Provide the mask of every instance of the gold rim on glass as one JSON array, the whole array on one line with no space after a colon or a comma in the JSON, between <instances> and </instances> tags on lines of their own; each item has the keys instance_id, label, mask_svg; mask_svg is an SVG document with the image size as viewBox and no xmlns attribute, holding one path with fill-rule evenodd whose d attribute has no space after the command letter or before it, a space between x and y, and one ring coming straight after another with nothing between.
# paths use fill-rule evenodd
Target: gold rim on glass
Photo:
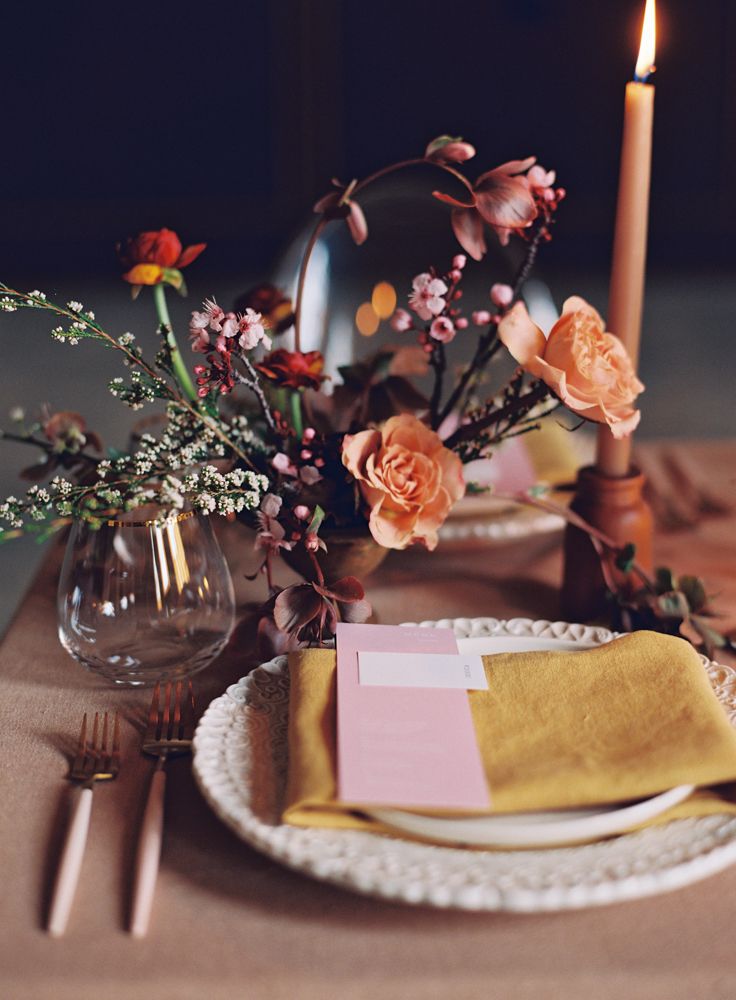
<instances>
[{"instance_id":1,"label":"gold rim on glass","mask_svg":"<svg viewBox=\"0 0 736 1000\"><path fill-rule=\"evenodd\" d=\"M150 527L172 522L180 523L194 516L197 511L189 510L191 511L181 512L174 517L169 515L162 521L158 519L153 519L138 521L131 521L112 519L106 521L105 524L110 527Z\"/></svg>"}]
</instances>

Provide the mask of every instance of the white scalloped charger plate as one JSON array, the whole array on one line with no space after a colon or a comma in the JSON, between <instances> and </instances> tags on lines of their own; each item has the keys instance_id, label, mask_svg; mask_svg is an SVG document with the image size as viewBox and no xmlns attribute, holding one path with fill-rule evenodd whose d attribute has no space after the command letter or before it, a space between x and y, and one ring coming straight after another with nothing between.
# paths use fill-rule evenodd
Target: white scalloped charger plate
<instances>
[{"instance_id":1,"label":"white scalloped charger plate","mask_svg":"<svg viewBox=\"0 0 736 1000\"><path fill-rule=\"evenodd\" d=\"M284 656L262 665L212 702L201 719L194 740L194 772L201 791L217 815L247 843L285 865L317 878L361 893L408 903L469 910L539 912L606 904L676 889L714 874L736 861L736 818L725 814L683 820L582 846L519 851L480 851L421 843L363 832L291 827L280 822L287 761L288 674ZM610 641L614 636L607 629L517 618L506 622L487 618L423 622L426 627L453 627L459 639L482 639L487 649L489 636L519 648L532 641L534 648L578 648ZM736 671L703 659L705 669L732 722L736 721Z\"/></svg>"}]
</instances>

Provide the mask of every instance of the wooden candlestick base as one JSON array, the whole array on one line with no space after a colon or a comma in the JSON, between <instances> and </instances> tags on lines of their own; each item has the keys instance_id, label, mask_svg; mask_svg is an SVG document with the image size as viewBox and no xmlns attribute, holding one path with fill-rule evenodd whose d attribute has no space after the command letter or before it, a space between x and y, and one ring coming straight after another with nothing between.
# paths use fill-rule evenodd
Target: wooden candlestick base
<instances>
[{"instance_id":1,"label":"wooden candlestick base","mask_svg":"<svg viewBox=\"0 0 736 1000\"><path fill-rule=\"evenodd\" d=\"M646 572L652 570L652 549L653 521L651 511L643 496L644 477L636 468L624 477L604 477L593 466L579 470L576 494L571 504L571 509L618 544L633 543L636 547L636 560ZM588 621L602 616L607 609L606 590L599 558L587 534L568 523L564 540L564 569L561 596L561 609L563 617L570 621ZM621 573L613 567L613 573L621 579Z\"/></svg>"}]
</instances>

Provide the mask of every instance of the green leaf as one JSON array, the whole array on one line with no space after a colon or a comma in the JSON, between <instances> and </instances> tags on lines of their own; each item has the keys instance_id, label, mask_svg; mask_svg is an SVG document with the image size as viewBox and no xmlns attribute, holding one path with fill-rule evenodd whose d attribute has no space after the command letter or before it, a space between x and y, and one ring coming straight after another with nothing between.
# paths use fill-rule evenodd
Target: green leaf
<instances>
[{"instance_id":1,"label":"green leaf","mask_svg":"<svg viewBox=\"0 0 736 1000\"><path fill-rule=\"evenodd\" d=\"M186 290L182 273L178 269L172 268L162 268L162 277L164 282L170 285L180 292L184 288L182 294L186 294Z\"/></svg>"},{"instance_id":2,"label":"green leaf","mask_svg":"<svg viewBox=\"0 0 736 1000\"><path fill-rule=\"evenodd\" d=\"M707 595L704 584L701 578L691 575L682 575L679 580L679 590L684 594L688 601L691 610L695 612L701 611L707 603Z\"/></svg>"},{"instance_id":3,"label":"green leaf","mask_svg":"<svg viewBox=\"0 0 736 1000\"><path fill-rule=\"evenodd\" d=\"M326 515L324 510L318 505L316 505L309 525L307 529L307 534L317 534Z\"/></svg>"},{"instance_id":4,"label":"green leaf","mask_svg":"<svg viewBox=\"0 0 736 1000\"><path fill-rule=\"evenodd\" d=\"M657 567L655 570L655 589L658 594L668 593L677 589L677 581L671 569L667 567Z\"/></svg>"},{"instance_id":5,"label":"green leaf","mask_svg":"<svg viewBox=\"0 0 736 1000\"><path fill-rule=\"evenodd\" d=\"M686 598L680 591L673 591L659 596L656 603L659 610L665 617L679 619L683 620L688 618L690 609Z\"/></svg>"},{"instance_id":6,"label":"green leaf","mask_svg":"<svg viewBox=\"0 0 736 1000\"><path fill-rule=\"evenodd\" d=\"M630 573L635 559L636 551L636 546L632 543L626 543L621 549L617 555L615 560L615 564L618 569L625 573Z\"/></svg>"}]
</instances>

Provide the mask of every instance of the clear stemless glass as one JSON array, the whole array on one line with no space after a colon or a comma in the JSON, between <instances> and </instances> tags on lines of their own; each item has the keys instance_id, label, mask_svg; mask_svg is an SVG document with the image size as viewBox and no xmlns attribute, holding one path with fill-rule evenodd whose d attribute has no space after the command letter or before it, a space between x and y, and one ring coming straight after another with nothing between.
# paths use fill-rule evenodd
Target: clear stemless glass
<instances>
[{"instance_id":1,"label":"clear stemless glass","mask_svg":"<svg viewBox=\"0 0 736 1000\"><path fill-rule=\"evenodd\" d=\"M162 523L156 520L156 510L140 508L94 531L85 521L75 521L69 538L58 589L59 638L64 648L87 669L120 685L139 686L160 680L192 675L207 666L223 649L234 626L235 604L231 575L208 517L192 512L181 513Z\"/></svg>"}]
</instances>

